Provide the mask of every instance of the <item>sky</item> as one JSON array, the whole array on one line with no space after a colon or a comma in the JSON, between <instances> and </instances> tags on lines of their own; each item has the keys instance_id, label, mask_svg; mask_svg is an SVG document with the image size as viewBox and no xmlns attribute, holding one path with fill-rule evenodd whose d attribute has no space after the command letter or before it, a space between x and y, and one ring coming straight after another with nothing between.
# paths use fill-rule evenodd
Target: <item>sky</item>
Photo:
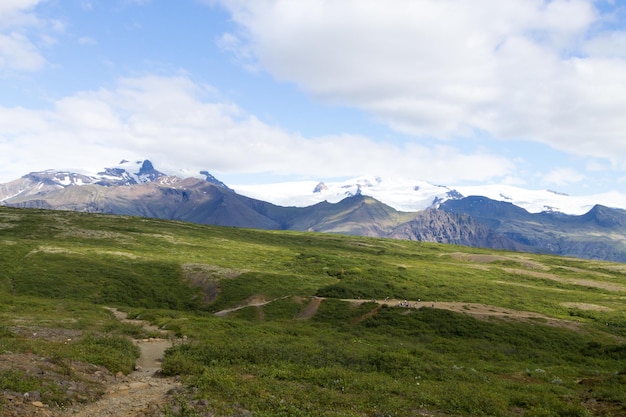
<instances>
[{"instance_id":1,"label":"sky","mask_svg":"<svg viewBox=\"0 0 626 417\"><path fill-rule=\"evenodd\" d=\"M426 180L438 184L508 184L533 189L549 189L577 195L626 189L626 0L141 0L0 0L0 183L49 168L93 171L118 164L120 160L151 160L157 169L178 173L206 170L228 185L298 180L332 180L368 175Z\"/></svg>"}]
</instances>

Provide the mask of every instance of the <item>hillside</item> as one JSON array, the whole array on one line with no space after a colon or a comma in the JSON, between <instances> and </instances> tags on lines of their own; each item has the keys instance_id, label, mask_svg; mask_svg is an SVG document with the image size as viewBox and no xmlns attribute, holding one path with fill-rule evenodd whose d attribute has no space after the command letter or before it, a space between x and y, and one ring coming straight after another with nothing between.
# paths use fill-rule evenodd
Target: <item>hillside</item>
<instances>
[{"instance_id":1,"label":"hillside","mask_svg":"<svg viewBox=\"0 0 626 417\"><path fill-rule=\"evenodd\" d=\"M442 204L440 209L446 212L466 215L478 223L484 225L493 233L515 243L520 250L571 256L590 259L607 259L626 263L626 210L614 209L598 205L594 206L588 213L579 216L565 215L560 213L548 212L532 214L510 203L497 202L484 197L475 196L457 200L451 200ZM490 245L475 245L485 247L498 247ZM505 248L518 250L513 247Z\"/></svg>"},{"instance_id":2,"label":"hillside","mask_svg":"<svg viewBox=\"0 0 626 417\"><path fill-rule=\"evenodd\" d=\"M207 415L402 416L441 415L469 416L624 415L626 375L625 266L621 264L400 240L300 232L268 231L203 225L146 218L0 207L0 368L0 415L77 415L93 401L111 401L106 391L130 374L138 355L127 339L151 336L141 325L119 322L106 307L116 307L172 333L179 341L166 353L162 367L164 383L179 374L183 385L130 415L155 416Z\"/></svg>"}]
</instances>

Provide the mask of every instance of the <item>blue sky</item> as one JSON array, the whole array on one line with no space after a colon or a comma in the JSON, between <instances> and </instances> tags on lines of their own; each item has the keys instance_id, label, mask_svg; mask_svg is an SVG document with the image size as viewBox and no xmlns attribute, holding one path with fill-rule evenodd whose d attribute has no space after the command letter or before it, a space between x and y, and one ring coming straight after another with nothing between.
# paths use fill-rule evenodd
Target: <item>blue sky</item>
<instances>
[{"instance_id":1,"label":"blue sky","mask_svg":"<svg viewBox=\"0 0 626 417\"><path fill-rule=\"evenodd\" d=\"M449 185L505 183L535 189L551 189L576 195L625 189L626 169L626 2L603 0L471 0L175 0L3 0L0 5L0 182L7 182L29 172L53 168L95 170L116 164L122 159L150 159L163 170L209 171L228 184L308 179L325 180L368 175L422 179Z\"/></svg>"}]
</instances>

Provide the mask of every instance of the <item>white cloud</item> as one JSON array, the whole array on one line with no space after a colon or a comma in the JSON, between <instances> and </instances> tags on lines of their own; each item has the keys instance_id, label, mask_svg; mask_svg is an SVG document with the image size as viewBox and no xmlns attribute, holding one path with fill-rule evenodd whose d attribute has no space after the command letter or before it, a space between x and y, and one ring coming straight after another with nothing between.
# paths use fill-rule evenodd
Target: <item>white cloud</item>
<instances>
[{"instance_id":1,"label":"white cloud","mask_svg":"<svg viewBox=\"0 0 626 417\"><path fill-rule=\"evenodd\" d=\"M613 31L611 32L603 33L598 36L591 39L584 44L584 51L591 56L598 57L622 59L626 59L626 32L622 31Z\"/></svg>"},{"instance_id":2,"label":"white cloud","mask_svg":"<svg viewBox=\"0 0 626 417\"><path fill-rule=\"evenodd\" d=\"M83 36L78 38L78 43L82 45L96 45L97 43L97 42L94 38L86 36Z\"/></svg>"},{"instance_id":3,"label":"white cloud","mask_svg":"<svg viewBox=\"0 0 626 417\"><path fill-rule=\"evenodd\" d=\"M234 54L238 59L242 61L252 59L253 57L252 53L249 48L246 47L237 36L231 33L223 33L216 41L218 47L223 51L229 52Z\"/></svg>"},{"instance_id":4,"label":"white cloud","mask_svg":"<svg viewBox=\"0 0 626 417\"><path fill-rule=\"evenodd\" d=\"M229 10L240 31L228 44L228 49L241 48L238 58L259 65L280 80L292 82L319 99L364 109L393 128L423 138L471 138L478 131L503 139L533 140L573 154L610 158L626 154L626 118L622 117L626 109L626 57L623 52L624 33L601 28L604 17L591 0L509 0L502 2L487 0L395 0L388 2L373 0L212 0Z\"/></svg>"},{"instance_id":5,"label":"white cloud","mask_svg":"<svg viewBox=\"0 0 626 417\"><path fill-rule=\"evenodd\" d=\"M18 33L13 32L6 35L0 34L0 71L7 70L19 70L32 71L40 69L45 64L45 60L41 55L37 48L32 44L28 38Z\"/></svg>"},{"instance_id":6,"label":"white cloud","mask_svg":"<svg viewBox=\"0 0 626 417\"><path fill-rule=\"evenodd\" d=\"M0 75L7 72L18 71L35 71L43 67L46 61L28 32L30 28L44 26L32 9L43 0L3 0L0 4ZM42 33L40 39L45 45L53 42L51 38ZM53 30L58 30L59 21L51 21L50 25Z\"/></svg>"},{"instance_id":7,"label":"white cloud","mask_svg":"<svg viewBox=\"0 0 626 417\"><path fill-rule=\"evenodd\" d=\"M19 16L33 8L43 0L3 0L0 4L0 21L6 24L8 19L14 19Z\"/></svg>"},{"instance_id":8,"label":"white cloud","mask_svg":"<svg viewBox=\"0 0 626 417\"><path fill-rule=\"evenodd\" d=\"M268 173L282 175L310 176L319 179L362 174L395 175L414 178L425 178L446 183L468 180L483 181L511 173L515 169L508 160L485 152L467 154L448 146L429 146L414 144L395 146L374 141L367 137L352 135L338 135L308 138L265 123L231 103L213 101L216 92L212 88L195 83L185 76L173 77L146 76L119 80L114 88L82 92L58 100L51 109L41 111L0 107L0 162L2 182L13 179L30 171L66 167L98 169L124 158L148 158L164 169L208 170L218 173Z\"/></svg>"},{"instance_id":9,"label":"white cloud","mask_svg":"<svg viewBox=\"0 0 626 417\"><path fill-rule=\"evenodd\" d=\"M564 186L582 182L586 178L583 174L573 169L569 168L564 168L556 168L546 174L542 176L542 183L549 185Z\"/></svg>"}]
</instances>

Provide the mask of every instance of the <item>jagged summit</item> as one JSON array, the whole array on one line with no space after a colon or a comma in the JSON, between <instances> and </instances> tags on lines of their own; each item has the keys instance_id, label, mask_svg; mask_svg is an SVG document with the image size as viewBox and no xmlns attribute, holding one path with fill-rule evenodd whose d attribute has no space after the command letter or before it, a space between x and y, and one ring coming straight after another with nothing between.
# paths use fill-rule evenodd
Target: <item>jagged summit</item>
<instances>
[{"instance_id":1,"label":"jagged summit","mask_svg":"<svg viewBox=\"0 0 626 417\"><path fill-rule=\"evenodd\" d=\"M13 199L37 195L43 195L49 192L66 188L72 186L94 185L106 187L123 186L130 186L154 182L161 182L169 178L176 178L176 176L169 175L156 169L150 160L142 160L130 161L122 159L117 166L107 167L95 173L88 173L65 170L50 169L42 171L29 173L18 179L4 184L0 184L0 203L6 203ZM204 176L206 181L221 187L228 188L225 184L206 171L199 173Z\"/></svg>"},{"instance_id":2,"label":"jagged summit","mask_svg":"<svg viewBox=\"0 0 626 417\"><path fill-rule=\"evenodd\" d=\"M230 189L226 184L219 180L207 171L205 170L199 172L204 177L205 181L206 181L213 184L230 190Z\"/></svg>"},{"instance_id":3,"label":"jagged summit","mask_svg":"<svg viewBox=\"0 0 626 417\"><path fill-rule=\"evenodd\" d=\"M315 187L313 191L313 193L318 193L329 190L328 189L328 186L323 182L319 182Z\"/></svg>"},{"instance_id":4,"label":"jagged summit","mask_svg":"<svg viewBox=\"0 0 626 417\"><path fill-rule=\"evenodd\" d=\"M149 160L137 161L133 163L123 159L118 166L106 168L102 171L97 173L94 183L102 186L129 185L151 182L161 177L166 176L166 174L156 170L153 165Z\"/></svg>"}]
</instances>

